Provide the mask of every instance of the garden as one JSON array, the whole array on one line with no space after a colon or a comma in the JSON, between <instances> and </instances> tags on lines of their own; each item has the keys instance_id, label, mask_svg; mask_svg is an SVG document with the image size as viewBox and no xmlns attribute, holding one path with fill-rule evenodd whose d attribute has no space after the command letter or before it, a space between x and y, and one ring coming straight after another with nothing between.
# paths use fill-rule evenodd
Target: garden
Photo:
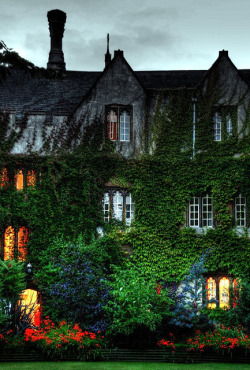
<instances>
[{"instance_id":1,"label":"garden","mask_svg":"<svg viewBox=\"0 0 250 370\"><path fill-rule=\"evenodd\" d=\"M22 262L8 261L0 261L1 317L0 326L1 330L0 343L1 354L24 353L33 353L34 357L42 354L45 360L63 360L72 359L84 361L96 361L112 359L112 352L121 350L145 352L158 351L161 361L176 362L199 362L205 359L204 354L212 354L236 361L240 358L249 358L250 348L249 326L250 320L250 285L242 279L237 286L237 294L231 309L207 308L207 302L203 305L205 264L210 252L203 254L193 265L178 287L175 283L151 281L143 271L142 266L137 266L121 250L112 246L106 238L105 243L94 241L94 245L86 245L81 238L75 245L58 240L51 246L51 254L43 270L27 277L26 264ZM28 279L39 279L44 293L43 308L43 318L39 324L34 320L34 305L24 305L20 297ZM117 242L117 233L111 237Z\"/></svg>"}]
</instances>

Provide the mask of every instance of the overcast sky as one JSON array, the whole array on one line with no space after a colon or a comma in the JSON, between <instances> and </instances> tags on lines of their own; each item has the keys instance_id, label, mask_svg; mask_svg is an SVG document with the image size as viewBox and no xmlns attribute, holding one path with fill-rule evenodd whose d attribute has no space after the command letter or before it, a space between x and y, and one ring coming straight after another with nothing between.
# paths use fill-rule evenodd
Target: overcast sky
<instances>
[{"instance_id":1,"label":"overcast sky","mask_svg":"<svg viewBox=\"0 0 250 370\"><path fill-rule=\"evenodd\" d=\"M121 0L0 0L0 39L26 59L41 67L47 67L50 42L47 18L47 11L54 9L60 9L67 13L63 44L64 55L67 69L72 70L101 71L104 67L104 55L106 51L106 34L110 33L110 50L113 56L113 51L117 49L124 50L124 56L134 70L167 70L190 69L208 69L217 58L219 50L225 49L229 51L229 55L237 68L250 68L250 0Z\"/></svg>"}]
</instances>

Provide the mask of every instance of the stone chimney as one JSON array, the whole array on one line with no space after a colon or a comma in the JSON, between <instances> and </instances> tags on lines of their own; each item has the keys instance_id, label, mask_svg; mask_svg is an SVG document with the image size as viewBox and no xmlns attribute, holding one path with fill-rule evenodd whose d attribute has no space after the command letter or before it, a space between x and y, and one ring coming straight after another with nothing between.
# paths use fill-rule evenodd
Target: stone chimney
<instances>
[{"instance_id":1,"label":"stone chimney","mask_svg":"<svg viewBox=\"0 0 250 370\"><path fill-rule=\"evenodd\" d=\"M110 64L111 60L111 55L109 51L109 32L107 35L107 51L105 55L105 68Z\"/></svg>"},{"instance_id":2,"label":"stone chimney","mask_svg":"<svg viewBox=\"0 0 250 370\"><path fill-rule=\"evenodd\" d=\"M47 69L60 70L65 70L66 66L64 60L64 55L62 49L62 42L64 30L64 26L66 21L66 13L57 9L56 10L52 10L47 13L48 20L49 24L50 35L51 41L51 49L49 55L49 59L47 65Z\"/></svg>"}]
</instances>

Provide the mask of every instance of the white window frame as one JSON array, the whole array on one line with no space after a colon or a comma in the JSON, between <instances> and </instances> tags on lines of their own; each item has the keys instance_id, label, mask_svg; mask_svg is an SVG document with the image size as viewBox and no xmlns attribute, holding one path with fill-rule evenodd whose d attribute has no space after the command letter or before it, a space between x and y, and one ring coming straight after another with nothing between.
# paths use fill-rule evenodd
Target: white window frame
<instances>
[{"instance_id":1,"label":"white window frame","mask_svg":"<svg viewBox=\"0 0 250 370\"><path fill-rule=\"evenodd\" d=\"M130 140L130 114L126 111L125 110L121 112L120 117L120 141L125 141L129 142Z\"/></svg>"},{"instance_id":2,"label":"white window frame","mask_svg":"<svg viewBox=\"0 0 250 370\"><path fill-rule=\"evenodd\" d=\"M242 197L242 195L240 194L236 197L235 198L235 221L236 227L246 227L246 197Z\"/></svg>"},{"instance_id":3,"label":"white window frame","mask_svg":"<svg viewBox=\"0 0 250 370\"><path fill-rule=\"evenodd\" d=\"M217 111L214 115L213 119L214 125L213 123L214 137L214 141L221 141L222 139L222 116Z\"/></svg>"},{"instance_id":4,"label":"white window frame","mask_svg":"<svg viewBox=\"0 0 250 370\"><path fill-rule=\"evenodd\" d=\"M135 213L134 210L134 201L131 193L124 189L118 190L111 190L104 192L102 202L103 206L104 222L109 222L112 218L119 221L125 221L126 225L130 226L134 218Z\"/></svg>"},{"instance_id":5,"label":"white window frame","mask_svg":"<svg viewBox=\"0 0 250 370\"><path fill-rule=\"evenodd\" d=\"M208 193L203 196L199 197L195 196L191 197L191 198L188 205L188 227L199 229L197 228L212 228L213 226L213 208L212 199L211 197Z\"/></svg>"},{"instance_id":6,"label":"white window frame","mask_svg":"<svg viewBox=\"0 0 250 370\"><path fill-rule=\"evenodd\" d=\"M205 197L202 197L202 227L213 227L213 208L211 195L210 197L207 193Z\"/></svg>"}]
</instances>

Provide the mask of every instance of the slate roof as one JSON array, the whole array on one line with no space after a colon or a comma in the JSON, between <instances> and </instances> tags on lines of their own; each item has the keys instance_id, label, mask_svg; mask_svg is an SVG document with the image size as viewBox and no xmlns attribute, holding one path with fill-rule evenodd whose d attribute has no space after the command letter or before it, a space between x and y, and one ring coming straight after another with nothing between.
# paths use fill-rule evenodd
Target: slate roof
<instances>
[{"instance_id":1,"label":"slate roof","mask_svg":"<svg viewBox=\"0 0 250 370\"><path fill-rule=\"evenodd\" d=\"M28 73L21 70L11 70L11 73L0 84L0 109L13 110L20 110L38 112L50 112L54 114L70 114L81 99L89 90L93 85L99 76L101 72L81 72L67 71L66 76L64 77L50 78L45 76L32 76Z\"/></svg>"},{"instance_id":2,"label":"slate roof","mask_svg":"<svg viewBox=\"0 0 250 370\"><path fill-rule=\"evenodd\" d=\"M69 115L77 106L95 83L100 77L102 72L89 72L67 71L65 77L50 77L45 74L40 76L32 76L28 73L22 70L13 69L9 75L0 84L0 110L23 111L65 115ZM140 71L134 72L139 80L146 89L174 89L186 87L187 88L194 88L205 75L207 70L185 70L183 71ZM238 71L250 86L250 70L243 69Z\"/></svg>"},{"instance_id":3,"label":"slate roof","mask_svg":"<svg viewBox=\"0 0 250 370\"><path fill-rule=\"evenodd\" d=\"M204 76L207 71L205 70L176 70L171 71L139 71L135 73L146 89L173 89L186 87L187 88L194 88L197 84Z\"/></svg>"}]
</instances>

